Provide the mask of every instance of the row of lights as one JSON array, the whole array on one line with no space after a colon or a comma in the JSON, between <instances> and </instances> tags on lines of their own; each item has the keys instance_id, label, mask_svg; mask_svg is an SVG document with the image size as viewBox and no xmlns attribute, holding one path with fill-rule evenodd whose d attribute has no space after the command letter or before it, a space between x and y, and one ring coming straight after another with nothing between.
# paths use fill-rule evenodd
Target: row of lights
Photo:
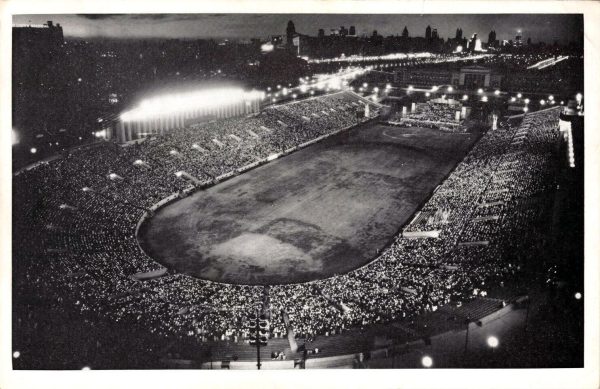
<instances>
[{"instance_id":1,"label":"row of lights","mask_svg":"<svg viewBox=\"0 0 600 389\"><path fill-rule=\"evenodd\" d=\"M499 345L499 339L495 336L489 336L486 341L487 344L490 348L494 349L498 347ZM432 357L428 355L424 355L421 360L422 367L429 368L433 366L433 359Z\"/></svg>"}]
</instances>

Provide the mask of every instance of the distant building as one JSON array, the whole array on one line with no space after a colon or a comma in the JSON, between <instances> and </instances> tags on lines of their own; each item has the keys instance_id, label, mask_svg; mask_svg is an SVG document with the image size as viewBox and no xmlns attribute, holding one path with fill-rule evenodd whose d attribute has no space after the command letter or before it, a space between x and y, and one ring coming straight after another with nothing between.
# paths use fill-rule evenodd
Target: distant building
<instances>
[{"instance_id":1,"label":"distant building","mask_svg":"<svg viewBox=\"0 0 600 389\"><path fill-rule=\"evenodd\" d=\"M431 28L429 25L426 27L425 38L428 40L432 39L431 38L432 30L431 32Z\"/></svg>"},{"instance_id":2,"label":"distant building","mask_svg":"<svg viewBox=\"0 0 600 389\"><path fill-rule=\"evenodd\" d=\"M463 36L463 32L461 28L456 29L455 40L462 40Z\"/></svg>"},{"instance_id":3,"label":"distant building","mask_svg":"<svg viewBox=\"0 0 600 389\"><path fill-rule=\"evenodd\" d=\"M322 28L318 30L318 38L323 38L325 36L324 29L322 29Z\"/></svg>"},{"instance_id":4,"label":"distant building","mask_svg":"<svg viewBox=\"0 0 600 389\"><path fill-rule=\"evenodd\" d=\"M423 68L419 69L403 68L395 73L394 82L403 86L413 85L416 88L430 88L435 85L439 86L444 85L452 85L461 90L475 90L479 88L501 88L502 76L491 70L491 68L480 66L469 66L458 69Z\"/></svg>"},{"instance_id":5,"label":"distant building","mask_svg":"<svg viewBox=\"0 0 600 389\"><path fill-rule=\"evenodd\" d=\"M491 30L488 36L488 41L487 43L488 47L496 47L496 34L495 30Z\"/></svg>"},{"instance_id":6,"label":"distant building","mask_svg":"<svg viewBox=\"0 0 600 389\"><path fill-rule=\"evenodd\" d=\"M355 26L350 26L349 32L349 36L356 36L356 31Z\"/></svg>"},{"instance_id":7,"label":"distant building","mask_svg":"<svg viewBox=\"0 0 600 389\"><path fill-rule=\"evenodd\" d=\"M403 38L407 38L409 37L409 33L407 27L405 26L402 32L402 36Z\"/></svg>"},{"instance_id":8,"label":"distant building","mask_svg":"<svg viewBox=\"0 0 600 389\"><path fill-rule=\"evenodd\" d=\"M294 46L293 45L293 39L296 33L295 27L294 23L290 20L288 23L286 30L286 38L287 36L286 43L288 47Z\"/></svg>"},{"instance_id":9,"label":"distant building","mask_svg":"<svg viewBox=\"0 0 600 389\"><path fill-rule=\"evenodd\" d=\"M341 26L340 29L340 36L343 36L344 37L348 35L348 30L344 27L346 26Z\"/></svg>"},{"instance_id":10,"label":"distant building","mask_svg":"<svg viewBox=\"0 0 600 389\"><path fill-rule=\"evenodd\" d=\"M437 29L433 29L432 31L432 35L431 38L433 39L437 39L439 38L438 34Z\"/></svg>"},{"instance_id":11,"label":"distant building","mask_svg":"<svg viewBox=\"0 0 600 389\"><path fill-rule=\"evenodd\" d=\"M38 25L17 25L13 26L13 47L26 47L32 50L36 50L37 47L43 47L46 49L62 45L64 41L63 30L61 25L59 24L54 25L52 21L48 21L46 24Z\"/></svg>"}]
</instances>

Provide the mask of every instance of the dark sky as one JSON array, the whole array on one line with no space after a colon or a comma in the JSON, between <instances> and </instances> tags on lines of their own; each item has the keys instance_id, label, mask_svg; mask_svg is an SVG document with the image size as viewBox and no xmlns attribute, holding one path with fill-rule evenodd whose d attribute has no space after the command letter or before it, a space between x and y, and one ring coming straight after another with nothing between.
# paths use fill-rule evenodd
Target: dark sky
<instances>
[{"instance_id":1,"label":"dark sky","mask_svg":"<svg viewBox=\"0 0 600 389\"><path fill-rule=\"evenodd\" d=\"M87 15L67 14L55 15L14 15L14 23L42 23L51 20L63 26L65 36L70 37L160 38L248 38L254 37L263 38L272 35L284 34L288 20L293 20L297 31L310 35L317 35L318 28L324 28L327 35L330 29L343 25L347 28L351 25L355 25L359 35L364 33L370 35L375 28L382 35L400 34L405 25L411 36L423 36L427 25L437 29L440 36L444 38L454 36L456 28L461 27L465 36L470 36L475 32L485 41L490 30L496 30L497 39L513 39L518 30L522 31L524 39L531 38L533 42L542 41L550 43L556 39L562 42L580 39L579 30L583 29L583 18L577 15L557 14L445 14L441 15L391 14L366 15L362 14L119 14L97 14Z\"/></svg>"}]
</instances>

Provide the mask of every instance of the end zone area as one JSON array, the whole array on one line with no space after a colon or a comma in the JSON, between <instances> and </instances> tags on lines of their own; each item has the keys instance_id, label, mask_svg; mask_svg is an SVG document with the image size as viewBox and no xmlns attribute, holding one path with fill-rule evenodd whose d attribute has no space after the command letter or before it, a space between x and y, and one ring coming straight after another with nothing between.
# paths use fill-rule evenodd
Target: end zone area
<instances>
[{"instance_id":1,"label":"end zone area","mask_svg":"<svg viewBox=\"0 0 600 389\"><path fill-rule=\"evenodd\" d=\"M448 133L432 129L411 127L407 128L369 123L341 133L171 204L159 210L154 217L144 224L138 237L146 253L169 268L193 276L218 282L244 284L279 284L305 282L344 273L361 266L373 259L390 241L398 231L463 157L479 137L477 133Z\"/></svg>"}]
</instances>

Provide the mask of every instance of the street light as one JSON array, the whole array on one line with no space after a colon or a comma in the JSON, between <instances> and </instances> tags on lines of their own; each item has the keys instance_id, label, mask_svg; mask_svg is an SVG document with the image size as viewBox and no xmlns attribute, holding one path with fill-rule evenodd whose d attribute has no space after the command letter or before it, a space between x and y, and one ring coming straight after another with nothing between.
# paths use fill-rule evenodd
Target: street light
<instances>
[{"instance_id":1,"label":"street light","mask_svg":"<svg viewBox=\"0 0 600 389\"><path fill-rule=\"evenodd\" d=\"M421 360L421 363L423 367L428 368L432 367L433 363L433 359L429 356L425 355Z\"/></svg>"},{"instance_id":2,"label":"street light","mask_svg":"<svg viewBox=\"0 0 600 389\"><path fill-rule=\"evenodd\" d=\"M491 336L487 338L487 342L488 346L494 349L499 346L499 341L497 337L493 336Z\"/></svg>"}]
</instances>

